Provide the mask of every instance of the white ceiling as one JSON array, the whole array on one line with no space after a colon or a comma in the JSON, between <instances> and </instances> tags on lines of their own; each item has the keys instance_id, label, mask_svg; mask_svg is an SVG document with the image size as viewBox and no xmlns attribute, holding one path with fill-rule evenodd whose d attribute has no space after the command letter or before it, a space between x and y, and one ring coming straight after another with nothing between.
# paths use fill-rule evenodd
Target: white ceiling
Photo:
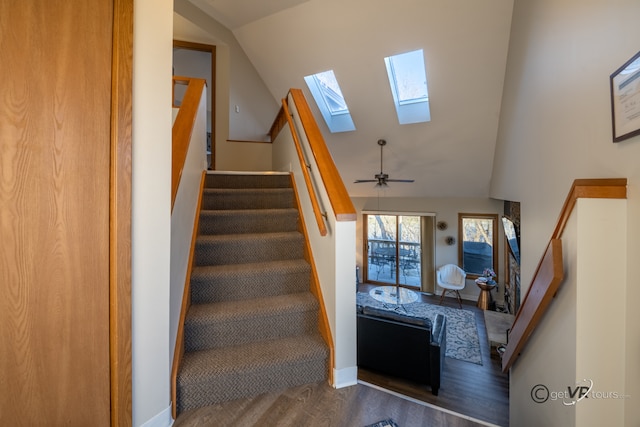
<instances>
[{"instance_id":1,"label":"white ceiling","mask_svg":"<svg viewBox=\"0 0 640 427\"><path fill-rule=\"evenodd\" d=\"M319 123L335 162L352 196L375 196L380 194L373 184L353 184L354 179L371 179L380 169L378 138L386 139L384 167L390 178L415 179L413 184L391 183L382 194L387 197L488 197L496 141L510 29L513 0L197 0L191 2L231 29L275 99L281 99L291 87L303 88L311 106L315 107L302 77L333 68L356 125L356 131L331 135L318 114ZM383 59L387 56L420 48L424 49L432 119L429 123L399 125L395 114Z\"/></svg>"},{"instance_id":2,"label":"white ceiling","mask_svg":"<svg viewBox=\"0 0 640 427\"><path fill-rule=\"evenodd\" d=\"M192 0L193 3L209 15L228 28L232 30L278 12L308 1L309 0Z\"/></svg>"}]
</instances>

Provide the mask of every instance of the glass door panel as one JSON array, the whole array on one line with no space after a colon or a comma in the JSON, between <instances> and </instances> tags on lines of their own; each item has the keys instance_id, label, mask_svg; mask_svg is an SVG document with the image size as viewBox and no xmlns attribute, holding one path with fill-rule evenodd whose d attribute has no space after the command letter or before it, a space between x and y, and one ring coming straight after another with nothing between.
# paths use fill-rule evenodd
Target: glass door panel
<instances>
[{"instance_id":1,"label":"glass door panel","mask_svg":"<svg viewBox=\"0 0 640 427\"><path fill-rule=\"evenodd\" d=\"M395 285L399 284L416 287L420 287L422 282L421 273L422 268L421 243L421 221L419 216L371 215L367 215L367 275L366 279L370 282L375 282Z\"/></svg>"},{"instance_id":2,"label":"glass door panel","mask_svg":"<svg viewBox=\"0 0 640 427\"><path fill-rule=\"evenodd\" d=\"M397 272L397 217L389 215L368 215L367 228L368 252L368 280L386 283L396 284Z\"/></svg>"},{"instance_id":3,"label":"glass door panel","mask_svg":"<svg viewBox=\"0 0 640 427\"><path fill-rule=\"evenodd\" d=\"M422 267L421 256L421 221L419 216L398 216L399 242L398 240L399 251L398 256L399 260L398 265L398 279L400 284L417 287L421 287L421 271Z\"/></svg>"}]
</instances>

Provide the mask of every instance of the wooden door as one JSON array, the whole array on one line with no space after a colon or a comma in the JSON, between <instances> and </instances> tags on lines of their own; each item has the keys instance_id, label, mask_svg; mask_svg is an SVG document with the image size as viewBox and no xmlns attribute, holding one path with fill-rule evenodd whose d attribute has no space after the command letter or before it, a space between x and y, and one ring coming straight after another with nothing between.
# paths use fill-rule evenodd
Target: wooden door
<instances>
[{"instance_id":1,"label":"wooden door","mask_svg":"<svg viewBox=\"0 0 640 427\"><path fill-rule=\"evenodd\" d=\"M110 195L111 141L113 1L56 0L0 1L0 291L0 425L38 425L109 426L111 417L110 400Z\"/></svg>"}]
</instances>

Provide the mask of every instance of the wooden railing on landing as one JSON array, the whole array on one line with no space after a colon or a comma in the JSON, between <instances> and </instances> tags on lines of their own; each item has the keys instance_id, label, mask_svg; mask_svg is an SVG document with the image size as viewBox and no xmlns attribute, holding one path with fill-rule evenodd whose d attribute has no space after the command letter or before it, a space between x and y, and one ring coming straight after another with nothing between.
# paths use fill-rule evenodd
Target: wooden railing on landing
<instances>
[{"instance_id":1,"label":"wooden railing on landing","mask_svg":"<svg viewBox=\"0 0 640 427\"><path fill-rule=\"evenodd\" d=\"M188 85L172 129L172 161L171 184L172 193L171 206L173 208L186 158L197 113L203 91L207 80L195 78L173 76L172 104L175 108L175 84Z\"/></svg>"},{"instance_id":2,"label":"wooden railing on landing","mask_svg":"<svg viewBox=\"0 0 640 427\"><path fill-rule=\"evenodd\" d=\"M506 350L502 357L502 372L507 372L524 348L527 341L541 320L552 299L555 295L563 279L563 267L561 238L568 220L578 198L602 198L625 199L627 180L623 178L619 179L581 179L575 180L565 202L548 245L534 275L528 291L515 319L510 332Z\"/></svg>"},{"instance_id":3,"label":"wooden railing on landing","mask_svg":"<svg viewBox=\"0 0 640 427\"><path fill-rule=\"evenodd\" d=\"M354 221L356 217L356 211L326 145L323 137L301 89L290 89L289 93L294 102L313 156L337 221ZM324 227L323 214L319 207L306 162L302 154L302 148L289 114L288 96L281 100L283 104L269 132L271 141L275 141L276 137L286 124L291 128L299 158L309 193L316 202L313 208L315 217L321 234Z\"/></svg>"}]
</instances>

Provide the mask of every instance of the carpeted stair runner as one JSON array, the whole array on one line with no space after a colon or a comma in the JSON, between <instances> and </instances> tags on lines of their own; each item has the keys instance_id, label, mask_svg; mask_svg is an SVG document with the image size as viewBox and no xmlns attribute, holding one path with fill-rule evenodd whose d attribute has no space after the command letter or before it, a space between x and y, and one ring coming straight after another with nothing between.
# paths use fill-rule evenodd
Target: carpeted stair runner
<instances>
[{"instance_id":1,"label":"carpeted stair runner","mask_svg":"<svg viewBox=\"0 0 640 427\"><path fill-rule=\"evenodd\" d=\"M184 324L184 355L177 379L177 406L178 412L300 385L326 380L328 372L328 350L318 331L318 302L309 290L311 269L304 259L304 236L297 231L299 218L289 175L269 174L260 175L208 174L205 183L191 284L191 305Z\"/></svg>"}]
</instances>

